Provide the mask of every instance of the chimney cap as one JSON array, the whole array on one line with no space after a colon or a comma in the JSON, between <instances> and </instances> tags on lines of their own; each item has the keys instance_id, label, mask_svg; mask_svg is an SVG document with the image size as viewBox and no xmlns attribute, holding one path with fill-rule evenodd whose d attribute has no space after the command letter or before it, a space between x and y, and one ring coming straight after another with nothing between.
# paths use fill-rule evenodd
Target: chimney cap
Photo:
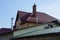
<instances>
[{"instance_id":1,"label":"chimney cap","mask_svg":"<svg viewBox=\"0 0 60 40\"><path fill-rule=\"evenodd\" d=\"M33 6L36 6L35 2Z\"/></svg>"},{"instance_id":2,"label":"chimney cap","mask_svg":"<svg viewBox=\"0 0 60 40\"><path fill-rule=\"evenodd\" d=\"M33 9L33 16L36 16L36 4L34 2Z\"/></svg>"}]
</instances>

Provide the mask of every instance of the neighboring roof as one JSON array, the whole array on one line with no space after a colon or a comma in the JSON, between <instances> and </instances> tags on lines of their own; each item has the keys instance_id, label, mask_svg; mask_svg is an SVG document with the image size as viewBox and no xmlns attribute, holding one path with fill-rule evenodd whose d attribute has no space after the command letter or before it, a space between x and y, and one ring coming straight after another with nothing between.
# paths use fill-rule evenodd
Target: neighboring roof
<instances>
[{"instance_id":1,"label":"neighboring roof","mask_svg":"<svg viewBox=\"0 0 60 40\"><path fill-rule=\"evenodd\" d=\"M7 33L11 33L13 31L9 28L1 28L0 31L0 35L7 34Z\"/></svg>"},{"instance_id":2,"label":"neighboring roof","mask_svg":"<svg viewBox=\"0 0 60 40\"><path fill-rule=\"evenodd\" d=\"M31 22L36 22L36 17L31 16L32 13L22 11L18 11L17 14L16 21L19 19L23 22L21 23L24 23L28 21ZM55 20L57 19L45 13L41 12L36 12L38 17L38 22L41 23L45 23L50 22ZM17 22L15 22L15 23L16 23Z\"/></svg>"}]
</instances>

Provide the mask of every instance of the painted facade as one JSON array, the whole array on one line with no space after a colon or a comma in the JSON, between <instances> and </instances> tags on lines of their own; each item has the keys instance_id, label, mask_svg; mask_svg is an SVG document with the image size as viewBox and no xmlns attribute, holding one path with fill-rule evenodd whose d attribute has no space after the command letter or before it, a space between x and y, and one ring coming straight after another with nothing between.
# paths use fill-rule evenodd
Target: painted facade
<instances>
[{"instance_id":1,"label":"painted facade","mask_svg":"<svg viewBox=\"0 0 60 40\"><path fill-rule=\"evenodd\" d=\"M30 27L18 30L19 31L14 31L14 36L15 36L26 33L27 31L27 33L34 30L39 30L37 29L41 30L45 30L45 27L50 27L47 25L49 24L40 24L42 25L37 25L33 27ZM59 27L60 26L54 23L49 23L53 25L53 28ZM48 28L48 29L49 29L50 28Z\"/></svg>"}]
</instances>

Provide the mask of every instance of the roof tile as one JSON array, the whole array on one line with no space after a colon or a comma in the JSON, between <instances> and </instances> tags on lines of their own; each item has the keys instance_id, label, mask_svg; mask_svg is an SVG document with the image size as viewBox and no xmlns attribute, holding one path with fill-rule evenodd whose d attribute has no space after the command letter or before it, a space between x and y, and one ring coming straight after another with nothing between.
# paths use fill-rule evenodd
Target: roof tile
<instances>
[{"instance_id":1,"label":"roof tile","mask_svg":"<svg viewBox=\"0 0 60 40\"><path fill-rule=\"evenodd\" d=\"M1 28L0 31L0 35L12 32L12 30L8 28Z\"/></svg>"},{"instance_id":2,"label":"roof tile","mask_svg":"<svg viewBox=\"0 0 60 40\"><path fill-rule=\"evenodd\" d=\"M28 22L26 21L32 22L36 22L36 17L31 16L32 13L21 11L19 11L18 14L20 16L18 16L22 22L23 23ZM57 19L45 13L41 12L36 12L38 17L38 21L39 23L43 23L50 22L55 20Z\"/></svg>"}]
</instances>

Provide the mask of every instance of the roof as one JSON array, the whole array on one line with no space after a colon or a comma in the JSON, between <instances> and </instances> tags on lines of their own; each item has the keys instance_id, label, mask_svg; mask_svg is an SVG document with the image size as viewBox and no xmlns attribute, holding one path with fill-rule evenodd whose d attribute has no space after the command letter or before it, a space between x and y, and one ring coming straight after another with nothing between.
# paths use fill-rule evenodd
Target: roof
<instances>
[{"instance_id":1,"label":"roof","mask_svg":"<svg viewBox=\"0 0 60 40\"><path fill-rule=\"evenodd\" d=\"M37 17L31 17L32 16L30 16L28 21L32 22L36 22L36 20L38 17L38 21L37 19L38 23L45 23L50 22L55 20L57 19L53 17L48 15L48 14L40 12L37 12Z\"/></svg>"},{"instance_id":2,"label":"roof","mask_svg":"<svg viewBox=\"0 0 60 40\"><path fill-rule=\"evenodd\" d=\"M32 13L22 11L18 11L17 14L15 23L15 25L17 20L21 20L23 24L24 23L25 23L27 19L30 15Z\"/></svg>"},{"instance_id":3,"label":"roof","mask_svg":"<svg viewBox=\"0 0 60 40\"><path fill-rule=\"evenodd\" d=\"M24 23L28 21L31 22L36 22L36 17L31 16L32 13L22 11L18 11L17 13L16 22L19 18L23 24ZM38 17L38 22L41 23L45 23L50 22L55 20L57 19L45 13L41 12L36 12Z\"/></svg>"},{"instance_id":4,"label":"roof","mask_svg":"<svg viewBox=\"0 0 60 40\"><path fill-rule=\"evenodd\" d=\"M7 33L11 33L13 31L11 29L7 28L1 28L0 31L0 35L7 34Z\"/></svg>"}]
</instances>

